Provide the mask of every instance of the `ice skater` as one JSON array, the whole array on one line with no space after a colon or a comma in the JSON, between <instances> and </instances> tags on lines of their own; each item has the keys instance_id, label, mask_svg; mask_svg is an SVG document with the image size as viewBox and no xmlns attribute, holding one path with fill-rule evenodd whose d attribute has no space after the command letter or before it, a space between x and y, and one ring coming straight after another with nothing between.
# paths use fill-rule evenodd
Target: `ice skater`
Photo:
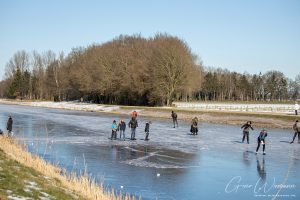
<instances>
[{"instance_id":1,"label":"ice skater","mask_svg":"<svg viewBox=\"0 0 300 200\"><path fill-rule=\"evenodd\" d=\"M295 102L295 115L298 115L299 106L297 102Z\"/></svg>"},{"instance_id":2,"label":"ice skater","mask_svg":"<svg viewBox=\"0 0 300 200\"><path fill-rule=\"evenodd\" d=\"M136 132L136 128L138 127L138 123L135 117L132 117L132 118L128 124L129 128L131 128L131 140L136 140L135 136Z\"/></svg>"},{"instance_id":3,"label":"ice skater","mask_svg":"<svg viewBox=\"0 0 300 200\"><path fill-rule=\"evenodd\" d=\"M123 136L123 140L125 140L125 134L126 124L124 120L123 119L119 122L118 127L119 132L120 130L120 140L122 135Z\"/></svg>"},{"instance_id":4,"label":"ice skater","mask_svg":"<svg viewBox=\"0 0 300 200\"><path fill-rule=\"evenodd\" d=\"M112 125L111 128L112 128L111 139L110 137L111 140L114 139L116 140L117 132L117 125L116 120L114 120Z\"/></svg>"},{"instance_id":5,"label":"ice skater","mask_svg":"<svg viewBox=\"0 0 300 200\"><path fill-rule=\"evenodd\" d=\"M175 128L175 124L176 124L178 129L177 115L174 111L172 111L171 116L173 120L173 126L174 124L173 128Z\"/></svg>"},{"instance_id":6,"label":"ice skater","mask_svg":"<svg viewBox=\"0 0 300 200\"><path fill-rule=\"evenodd\" d=\"M196 117L192 119L192 122L190 130L191 134L196 135L198 135L198 118Z\"/></svg>"},{"instance_id":7,"label":"ice skater","mask_svg":"<svg viewBox=\"0 0 300 200\"><path fill-rule=\"evenodd\" d=\"M132 117L136 119L138 115L137 111L134 110L131 114Z\"/></svg>"},{"instance_id":8,"label":"ice skater","mask_svg":"<svg viewBox=\"0 0 300 200\"><path fill-rule=\"evenodd\" d=\"M300 144L300 126L298 120L296 120L293 126L293 130L295 131L293 138L293 140L289 143L292 144L293 143L297 135L298 135L298 144Z\"/></svg>"},{"instance_id":9,"label":"ice skater","mask_svg":"<svg viewBox=\"0 0 300 200\"><path fill-rule=\"evenodd\" d=\"M146 123L145 126L145 135L146 133L145 141L146 141L150 140L148 139L150 126L151 122L152 121L150 121Z\"/></svg>"},{"instance_id":10,"label":"ice skater","mask_svg":"<svg viewBox=\"0 0 300 200\"><path fill-rule=\"evenodd\" d=\"M258 139L258 145L256 149L256 154L257 154L261 144L263 145L263 155L266 155L265 150L265 143L266 145L265 139L267 136L267 132L264 128L260 133L260 136L259 134L257 141Z\"/></svg>"},{"instance_id":11,"label":"ice skater","mask_svg":"<svg viewBox=\"0 0 300 200\"><path fill-rule=\"evenodd\" d=\"M249 133L250 129L254 130L251 124L253 123L250 121L249 121L240 128L243 129L243 135L242 142L244 142L245 138L246 136L247 138L247 142L249 145Z\"/></svg>"},{"instance_id":12,"label":"ice skater","mask_svg":"<svg viewBox=\"0 0 300 200\"><path fill-rule=\"evenodd\" d=\"M12 135L12 129L13 121L11 116L9 116L7 123L7 127L6 127L8 132L8 136L11 137Z\"/></svg>"}]
</instances>

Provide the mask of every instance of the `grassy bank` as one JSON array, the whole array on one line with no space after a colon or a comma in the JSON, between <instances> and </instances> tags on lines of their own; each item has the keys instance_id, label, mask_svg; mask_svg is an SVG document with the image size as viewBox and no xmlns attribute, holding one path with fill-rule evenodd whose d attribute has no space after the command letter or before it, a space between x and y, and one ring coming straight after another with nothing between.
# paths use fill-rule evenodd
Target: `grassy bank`
<instances>
[{"instance_id":1,"label":"grassy bank","mask_svg":"<svg viewBox=\"0 0 300 200\"><path fill-rule=\"evenodd\" d=\"M214 116L244 116L257 117L261 117L279 119L290 121L291 120L300 119L300 115L297 116L293 115L284 114L278 113L254 113L250 112L234 111L227 111L207 110L198 110L175 108L177 107L171 108L149 107L140 107L136 106L130 107L121 106L121 108L128 109L128 110L137 109L142 109L155 111L166 112L170 113L171 111L172 110L178 113L195 115L199 115L208 114Z\"/></svg>"},{"instance_id":2,"label":"grassy bank","mask_svg":"<svg viewBox=\"0 0 300 200\"><path fill-rule=\"evenodd\" d=\"M73 192L62 186L61 182L56 179L51 178L43 175L35 170L19 163L11 159L1 150L0 151L0 200L13 199L50 199L60 199L69 200L76 199L80 200L85 198L83 198Z\"/></svg>"},{"instance_id":3,"label":"grassy bank","mask_svg":"<svg viewBox=\"0 0 300 200\"><path fill-rule=\"evenodd\" d=\"M98 185L89 179L88 176L76 176L75 174L67 175L63 170L48 163L44 160L27 152L25 148L14 141L14 140L0 135L0 199L54 199L62 199L66 200L73 199L108 200L112 199L123 200L135 199L127 195L115 195L113 191L106 191L102 185Z\"/></svg>"},{"instance_id":4,"label":"grassy bank","mask_svg":"<svg viewBox=\"0 0 300 200\"><path fill-rule=\"evenodd\" d=\"M232 111L207 110L202 110L184 109L173 107L154 107L132 106L120 106L120 110L115 111L116 114L122 110L123 113L129 113L133 110L139 110L141 116L168 118L170 119L171 110L175 111L178 115L179 119L190 121L193 117L197 117L202 122L216 123L236 125L240 125L244 123L249 120L253 121L255 126L274 128L284 128L288 129L292 127L293 124L296 119L300 120L300 115L296 116L291 114L273 113L256 113L252 112Z\"/></svg>"}]
</instances>

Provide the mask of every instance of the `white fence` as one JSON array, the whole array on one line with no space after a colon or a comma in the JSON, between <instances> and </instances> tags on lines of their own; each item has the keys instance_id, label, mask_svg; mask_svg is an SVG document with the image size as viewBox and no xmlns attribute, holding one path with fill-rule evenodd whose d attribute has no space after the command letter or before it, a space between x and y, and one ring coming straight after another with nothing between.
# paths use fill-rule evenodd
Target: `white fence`
<instances>
[{"instance_id":1,"label":"white fence","mask_svg":"<svg viewBox=\"0 0 300 200\"><path fill-rule=\"evenodd\" d=\"M249 104L229 103L215 103L195 102L173 102L173 105L178 108L186 109L201 110L209 110L230 111L234 111L251 112L255 112L286 113L294 113L295 105L291 104Z\"/></svg>"}]
</instances>

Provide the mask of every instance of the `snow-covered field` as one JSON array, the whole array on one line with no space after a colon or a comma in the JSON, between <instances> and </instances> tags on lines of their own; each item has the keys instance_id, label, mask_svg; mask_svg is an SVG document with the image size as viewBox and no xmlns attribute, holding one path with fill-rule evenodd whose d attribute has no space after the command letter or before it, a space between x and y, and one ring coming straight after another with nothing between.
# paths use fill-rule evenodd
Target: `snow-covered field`
<instances>
[{"instance_id":1,"label":"snow-covered field","mask_svg":"<svg viewBox=\"0 0 300 200\"><path fill-rule=\"evenodd\" d=\"M37 102L17 101L12 101L4 100L0 99L0 103L9 104L13 104L30 106L39 107L51 108L62 109L74 110L83 111L98 111L109 112L120 109L119 108L119 106L102 105L96 104L85 103L77 102L59 102L45 101Z\"/></svg>"},{"instance_id":2,"label":"snow-covered field","mask_svg":"<svg viewBox=\"0 0 300 200\"><path fill-rule=\"evenodd\" d=\"M174 102L173 105L178 108L183 109L201 110L224 111L242 112L261 113L268 113L289 114L294 114L295 105L291 104L256 104L250 103L252 104L240 103L218 103L184 102ZM119 106L107 105L94 104L77 102L58 102L46 101L38 102L16 101L12 101L0 99L0 103L24 105L38 107L54 108L61 109L65 109L83 111L95 111L108 112L117 111L121 108ZM171 108L169 107L163 107L166 108Z\"/></svg>"},{"instance_id":3,"label":"snow-covered field","mask_svg":"<svg viewBox=\"0 0 300 200\"><path fill-rule=\"evenodd\" d=\"M72 110L89 111L104 111L111 112L111 111L119 109L119 106L112 106L93 104L85 103L67 102L53 102L47 101L49 102L30 102L30 106L41 107L53 108L66 109Z\"/></svg>"},{"instance_id":4,"label":"snow-covered field","mask_svg":"<svg viewBox=\"0 0 300 200\"><path fill-rule=\"evenodd\" d=\"M231 111L249 112L268 113L294 113L294 111L295 105L291 104L261 104L231 103L214 103L188 102L174 102L175 107L183 109L205 110Z\"/></svg>"}]
</instances>

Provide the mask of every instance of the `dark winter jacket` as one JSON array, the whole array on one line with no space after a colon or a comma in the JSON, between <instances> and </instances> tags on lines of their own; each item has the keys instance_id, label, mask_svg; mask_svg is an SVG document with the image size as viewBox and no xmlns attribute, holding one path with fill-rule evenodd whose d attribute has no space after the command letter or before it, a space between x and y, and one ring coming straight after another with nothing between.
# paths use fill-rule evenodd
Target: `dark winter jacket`
<instances>
[{"instance_id":1,"label":"dark winter jacket","mask_svg":"<svg viewBox=\"0 0 300 200\"><path fill-rule=\"evenodd\" d=\"M195 128L199 127L198 126L198 125L197 121L193 121L191 126Z\"/></svg>"},{"instance_id":2,"label":"dark winter jacket","mask_svg":"<svg viewBox=\"0 0 300 200\"><path fill-rule=\"evenodd\" d=\"M13 121L11 117L10 116L7 122L7 129L8 131L12 131L12 127Z\"/></svg>"},{"instance_id":3,"label":"dark winter jacket","mask_svg":"<svg viewBox=\"0 0 300 200\"><path fill-rule=\"evenodd\" d=\"M137 128L138 127L138 123L136 119L134 118L132 118L129 123L128 126L131 128Z\"/></svg>"},{"instance_id":4,"label":"dark winter jacket","mask_svg":"<svg viewBox=\"0 0 300 200\"><path fill-rule=\"evenodd\" d=\"M150 124L147 122L145 126L145 132L149 132Z\"/></svg>"},{"instance_id":5,"label":"dark winter jacket","mask_svg":"<svg viewBox=\"0 0 300 200\"><path fill-rule=\"evenodd\" d=\"M125 131L126 127L126 123L123 121L119 123L119 125L118 130Z\"/></svg>"},{"instance_id":6,"label":"dark winter jacket","mask_svg":"<svg viewBox=\"0 0 300 200\"><path fill-rule=\"evenodd\" d=\"M245 132L249 132L251 127L252 130L254 130L252 126L250 125L252 124L247 123L245 124L240 128L244 128L243 131Z\"/></svg>"},{"instance_id":7,"label":"dark winter jacket","mask_svg":"<svg viewBox=\"0 0 300 200\"><path fill-rule=\"evenodd\" d=\"M267 131L261 131L259 136L258 139L259 140L265 140L265 139L267 136Z\"/></svg>"},{"instance_id":8,"label":"dark winter jacket","mask_svg":"<svg viewBox=\"0 0 300 200\"><path fill-rule=\"evenodd\" d=\"M171 116L173 119L177 119L177 114L174 112L172 112Z\"/></svg>"}]
</instances>

